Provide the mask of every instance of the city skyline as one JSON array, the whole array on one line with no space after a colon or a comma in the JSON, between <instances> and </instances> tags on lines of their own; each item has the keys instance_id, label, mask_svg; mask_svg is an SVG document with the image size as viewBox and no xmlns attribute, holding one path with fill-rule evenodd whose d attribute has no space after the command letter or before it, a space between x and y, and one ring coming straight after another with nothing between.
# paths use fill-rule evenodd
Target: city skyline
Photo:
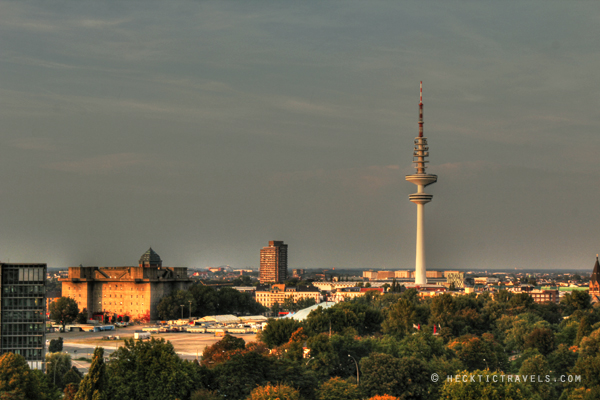
<instances>
[{"instance_id":1,"label":"city skyline","mask_svg":"<svg viewBox=\"0 0 600 400\"><path fill-rule=\"evenodd\" d=\"M369 2L279 4L267 2L151 4L142 13L132 4L100 2L67 5L0 2L0 33L4 47L0 63L0 120L2 124L0 170L0 259L4 262L44 262L50 269L82 265L127 266L151 245L172 267L259 266L258 250L275 237L292 246L287 268L347 268L414 269L416 215L408 197L415 187L403 178L414 171L409 159L418 130L418 85L425 84L426 132L431 148L429 169L442 178L432 191L437 200L426 206L427 269L587 268L600 247L596 230L600 223L594 200L599 197L598 178L600 81L596 73L600 49L597 40L600 6L593 3L456 4L436 3L426 8L417 3Z\"/></svg>"}]
</instances>

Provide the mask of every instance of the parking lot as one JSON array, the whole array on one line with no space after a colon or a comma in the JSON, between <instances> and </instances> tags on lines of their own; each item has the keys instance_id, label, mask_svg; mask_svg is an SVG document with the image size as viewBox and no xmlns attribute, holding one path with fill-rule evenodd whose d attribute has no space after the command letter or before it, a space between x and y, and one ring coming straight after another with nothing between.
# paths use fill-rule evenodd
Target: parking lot
<instances>
[{"instance_id":1,"label":"parking lot","mask_svg":"<svg viewBox=\"0 0 600 400\"><path fill-rule=\"evenodd\" d=\"M92 332L69 332L61 333L55 332L46 334L46 339L50 340L62 337L64 341L64 351L68 352L74 360L81 357L90 359L95 347L103 347L107 355L111 353L119 347L123 345L125 339L129 339L133 338L135 331L150 325L135 325L122 328L118 328L114 331ZM161 338L172 343L177 354L183 359L192 360L201 356L204 348L213 344L222 339L222 337L218 337L213 334L205 333L196 333L179 332L175 333L153 333L151 337L160 339ZM256 334L232 334L232 336L238 337L244 339L246 343L250 342L257 341ZM73 361L74 365L85 373L89 367L89 362L83 361ZM119 336L120 340L104 340L103 337L110 336Z\"/></svg>"}]
</instances>

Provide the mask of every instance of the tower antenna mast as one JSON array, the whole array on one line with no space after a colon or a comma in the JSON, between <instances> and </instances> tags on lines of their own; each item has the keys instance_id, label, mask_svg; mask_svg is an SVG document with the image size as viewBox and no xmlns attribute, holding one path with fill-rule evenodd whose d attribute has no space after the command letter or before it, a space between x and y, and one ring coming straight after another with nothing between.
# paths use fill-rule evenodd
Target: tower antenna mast
<instances>
[{"instance_id":1,"label":"tower antenna mast","mask_svg":"<svg viewBox=\"0 0 600 400\"><path fill-rule=\"evenodd\" d=\"M416 168L416 173L411 175L406 175L406 180L417 185L417 193L409 195L409 200L417 205L417 224L416 247L415 280L415 285L422 285L427 283L426 276L425 248L424 221L424 205L432 200L433 196L424 192L425 187L434 183L437 181L437 175L427 174L426 171L428 161L426 159L429 155L429 149L426 137L423 136L423 112L422 89L422 80L420 86L419 121L418 120L419 130L418 136L414 139L413 162Z\"/></svg>"}]
</instances>

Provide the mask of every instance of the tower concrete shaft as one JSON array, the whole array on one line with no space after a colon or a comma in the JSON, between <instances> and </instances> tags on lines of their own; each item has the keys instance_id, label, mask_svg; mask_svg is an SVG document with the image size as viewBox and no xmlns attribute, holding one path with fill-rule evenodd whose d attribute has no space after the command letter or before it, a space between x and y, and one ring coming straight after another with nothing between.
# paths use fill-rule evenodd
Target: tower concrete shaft
<instances>
[{"instance_id":1,"label":"tower concrete shaft","mask_svg":"<svg viewBox=\"0 0 600 400\"><path fill-rule=\"evenodd\" d=\"M416 169L416 173L412 175L407 175L406 180L417 185L417 193L409 195L409 200L417 205L417 224L416 247L415 284L419 285L427 283L426 274L425 239L424 230L424 205L432 200L433 196L424 192L425 187L434 183L438 180L436 175L426 173L426 164L429 162L425 159L429 156L429 149L426 137L423 137L423 113L422 90L422 83L421 81L420 92L419 115L419 136L415 138L414 143L413 159Z\"/></svg>"}]
</instances>

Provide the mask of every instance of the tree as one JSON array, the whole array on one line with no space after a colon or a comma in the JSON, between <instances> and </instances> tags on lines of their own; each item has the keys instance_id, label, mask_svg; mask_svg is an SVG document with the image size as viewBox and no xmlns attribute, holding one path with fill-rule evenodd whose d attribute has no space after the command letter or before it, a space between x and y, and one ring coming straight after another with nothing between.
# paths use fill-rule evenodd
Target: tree
<instances>
[{"instance_id":1,"label":"tree","mask_svg":"<svg viewBox=\"0 0 600 400\"><path fill-rule=\"evenodd\" d=\"M250 395L251 391L258 386L267 384L268 382L275 381L277 366L272 360L255 352L248 352L241 354L237 354L233 356L227 362L220 364L211 370L213 378L209 389L216 390L225 398L230 399L243 399Z\"/></svg>"},{"instance_id":2,"label":"tree","mask_svg":"<svg viewBox=\"0 0 600 400\"><path fill-rule=\"evenodd\" d=\"M538 355L529 358L525 361L523 363L519 371L519 375L526 375L540 377L544 377L541 381L530 382L529 385L535 393L539 394L542 399L555 398L555 388L544 378L550 375L551 371L548 363L543 355Z\"/></svg>"},{"instance_id":3,"label":"tree","mask_svg":"<svg viewBox=\"0 0 600 400\"><path fill-rule=\"evenodd\" d=\"M215 391L211 391L205 388L204 388L196 390L192 394L190 400L222 400L222 397Z\"/></svg>"},{"instance_id":4,"label":"tree","mask_svg":"<svg viewBox=\"0 0 600 400\"><path fill-rule=\"evenodd\" d=\"M506 399L517 400L522 400L531 399L533 394L529 387L520 381L518 382L508 382L508 380L495 379L493 378L499 374L488 370L476 370L471 373L467 371L458 371L453 375L459 377L459 381L450 381L446 379L441 390L441 398L448 400L480 399L491 400L502 400Z\"/></svg>"},{"instance_id":5,"label":"tree","mask_svg":"<svg viewBox=\"0 0 600 400\"><path fill-rule=\"evenodd\" d=\"M301 326L300 322L293 319L288 318L286 319L269 319L267 324L259 334L258 338L270 348L276 347L288 342L293 333Z\"/></svg>"},{"instance_id":6,"label":"tree","mask_svg":"<svg viewBox=\"0 0 600 400\"><path fill-rule=\"evenodd\" d=\"M81 382L74 400L105 400L109 398L106 395L107 384L106 367L104 360L104 351L102 347L97 347L94 352L91 365L87 374Z\"/></svg>"},{"instance_id":7,"label":"tree","mask_svg":"<svg viewBox=\"0 0 600 400\"><path fill-rule=\"evenodd\" d=\"M456 339L448 344L448 348L452 349L468 370L485 369L490 369L492 370L501 369L506 366L506 361L503 348L494 341L493 335L487 334L488 336L480 338L472 335L466 335Z\"/></svg>"},{"instance_id":8,"label":"tree","mask_svg":"<svg viewBox=\"0 0 600 400\"><path fill-rule=\"evenodd\" d=\"M586 310L591 308L591 297L587 291L576 290L571 293L568 293L562 298L560 303L565 307L565 315L569 315L576 310Z\"/></svg>"},{"instance_id":9,"label":"tree","mask_svg":"<svg viewBox=\"0 0 600 400\"><path fill-rule=\"evenodd\" d=\"M576 345L579 345L584 337L588 336L592 331L592 327L590 322L590 318L588 316L584 316L581 320L579 325L575 342Z\"/></svg>"},{"instance_id":10,"label":"tree","mask_svg":"<svg viewBox=\"0 0 600 400\"><path fill-rule=\"evenodd\" d=\"M76 318L76 322L79 324L83 324L87 323L87 319L88 315L86 307L85 309L84 307L83 311L79 312Z\"/></svg>"},{"instance_id":11,"label":"tree","mask_svg":"<svg viewBox=\"0 0 600 400\"><path fill-rule=\"evenodd\" d=\"M64 390L64 395L63 400L74 400L77 392L78 390L78 385L72 384L74 383L70 383L68 384L67 384Z\"/></svg>"},{"instance_id":12,"label":"tree","mask_svg":"<svg viewBox=\"0 0 600 400\"><path fill-rule=\"evenodd\" d=\"M577 360L578 356L577 352L570 350L568 346L563 344L560 344L555 351L548 355L547 359L549 364L550 369L555 372L556 375L562 375L567 374L570 369L574 366Z\"/></svg>"},{"instance_id":13,"label":"tree","mask_svg":"<svg viewBox=\"0 0 600 400\"><path fill-rule=\"evenodd\" d=\"M75 367L73 366L64 374L62 379L63 383L65 386L65 390L68 385L73 385L77 388L78 388L80 383L83 378L83 374Z\"/></svg>"},{"instance_id":14,"label":"tree","mask_svg":"<svg viewBox=\"0 0 600 400\"><path fill-rule=\"evenodd\" d=\"M276 302L272 305L271 310L272 314L274 314L276 318L277 317L279 316L279 311L280 313L281 308L278 302Z\"/></svg>"},{"instance_id":15,"label":"tree","mask_svg":"<svg viewBox=\"0 0 600 400\"><path fill-rule=\"evenodd\" d=\"M79 312L78 308L77 303L74 299L67 297L62 297L57 300L51 303L49 307L50 319L54 320L58 322L62 325L62 329L64 332L66 324L72 323L76 318Z\"/></svg>"},{"instance_id":16,"label":"tree","mask_svg":"<svg viewBox=\"0 0 600 400\"><path fill-rule=\"evenodd\" d=\"M195 311L195 299L191 292L187 290L176 290L172 295L163 297L157 306L158 315L161 320L168 320L179 319L182 315L182 311L181 304L188 310L189 310L191 300L192 313Z\"/></svg>"},{"instance_id":17,"label":"tree","mask_svg":"<svg viewBox=\"0 0 600 400\"><path fill-rule=\"evenodd\" d=\"M360 400L363 398L362 393L358 385L349 382L339 377L333 377L327 381L323 382L317 390L317 400L336 400L340 399L351 400Z\"/></svg>"},{"instance_id":18,"label":"tree","mask_svg":"<svg viewBox=\"0 0 600 400\"><path fill-rule=\"evenodd\" d=\"M358 316L350 309L341 305L345 303L341 303L337 305L326 309L322 307L318 307L309 314L306 320L307 331L317 334L324 332L340 332L349 327L354 327L360 324Z\"/></svg>"},{"instance_id":19,"label":"tree","mask_svg":"<svg viewBox=\"0 0 600 400\"><path fill-rule=\"evenodd\" d=\"M401 338L413 331L413 325L418 322L418 316L415 304L411 301L405 298L401 298L397 303L392 306L388 312L388 315L382 325L383 333L393 335Z\"/></svg>"},{"instance_id":20,"label":"tree","mask_svg":"<svg viewBox=\"0 0 600 400\"><path fill-rule=\"evenodd\" d=\"M58 352L54 353L46 353L46 374L50 382L62 390L66 387L63 379L65 374L71 369L72 365L71 360L71 356L67 353L63 353Z\"/></svg>"},{"instance_id":21,"label":"tree","mask_svg":"<svg viewBox=\"0 0 600 400\"><path fill-rule=\"evenodd\" d=\"M61 352L63 349L63 338L61 337L56 338L58 339L51 339L49 345L48 350L50 353Z\"/></svg>"},{"instance_id":22,"label":"tree","mask_svg":"<svg viewBox=\"0 0 600 400\"><path fill-rule=\"evenodd\" d=\"M429 377L429 372L424 362L413 357L408 357L396 358L387 354L373 353L367 358L363 358L360 363L362 372L361 379L361 386L368 396L381 395L386 394L408 399L423 399L427 397L428 389L431 384Z\"/></svg>"},{"instance_id":23,"label":"tree","mask_svg":"<svg viewBox=\"0 0 600 400\"><path fill-rule=\"evenodd\" d=\"M311 297L306 297L308 298L302 298L296 301L296 306L298 310L301 310L312 306L316 304L316 303L315 299Z\"/></svg>"},{"instance_id":24,"label":"tree","mask_svg":"<svg viewBox=\"0 0 600 400\"><path fill-rule=\"evenodd\" d=\"M13 353L5 353L0 356L0 393L11 393L14 399L31 400L36 400L45 398L40 392L39 381L36 375L30 369L25 359L21 355L17 355Z\"/></svg>"},{"instance_id":25,"label":"tree","mask_svg":"<svg viewBox=\"0 0 600 400\"><path fill-rule=\"evenodd\" d=\"M259 386L253 390L247 400L299 400L300 396L299 391L287 385L279 384L275 385L268 384L264 386Z\"/></svg>"},{"instance_id":26,"label":"tree","mask_svg":"<svg viewBox=\"0 0 600 400\"><path fill-rule=\"evenodd\" d=\"M540 353L545 356L549 354L554 350L555 346L554 335L553 331L549 328L535 328L530 334L525 337L524 342L524 348L537 348Z\"/></svg>"},{"instance_id":27,"label":"tree","mask_svg":"<svg viewBox=\"0 0 600 400\"><path fill-rule=\"evenodd\" d=\"M153 338L148 341L135 341L131 339L125 340L124 345L111 354L111 360L107 367L108 382L105 387L108 399L133 400L171 400L187 398L196 387L195 382L199 380L197 373L198 367L187 361L183 361L175 352L172 344L162 339L158 340Z\"/></svg>"},{"instance_id":28,"label":"tree","mask_svg":"<svg viewBox=\"0 0 600 400\"><path fill-rule=\"evenodd\" d=\"M242 338L237 338L227 334L219 341L212 345L205 348L202 357L202 365L209 367L213 367L229 358L231 352L245 349L245 342Z\"/></svg>"}]
</instances>

